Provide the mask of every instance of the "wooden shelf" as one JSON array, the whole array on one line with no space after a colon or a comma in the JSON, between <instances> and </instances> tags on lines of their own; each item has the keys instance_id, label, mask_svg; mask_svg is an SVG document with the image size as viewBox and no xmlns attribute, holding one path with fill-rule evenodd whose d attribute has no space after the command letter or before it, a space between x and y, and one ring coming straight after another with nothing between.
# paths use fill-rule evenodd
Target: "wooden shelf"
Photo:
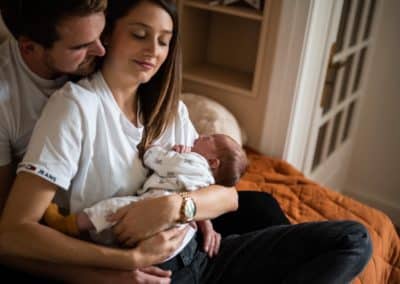
<instances>
[{"instance_id":1,"label":"wooden shelf","mask_svg":"<svg viewBox=\"0 0 400 284\"><path fill-rule=\"evenodd\" d=\"M226 14L254 20L261 21L263 20L263 15L262 11L258 11L255 9L250 8L246 7L229 6L219 5L221 4L212 5L208 3L203 0L186 0L182 3L186 6L193 7L205 10L210 11Z\"/></svg>"},{"instance_id":2,"label":"wooden shelf","mask_svg":"<svg viewBox=\"0 0 400 284\"><path fill-rule=\"evenodd\" d=\"M253 74L251 73L241 71L230 68L212 64L208 63L205 63L193 66L188 66L184 69L183 78L207 85L242 94L247 96L251 96L252 92Z\"/></svg>"}]
</instances>

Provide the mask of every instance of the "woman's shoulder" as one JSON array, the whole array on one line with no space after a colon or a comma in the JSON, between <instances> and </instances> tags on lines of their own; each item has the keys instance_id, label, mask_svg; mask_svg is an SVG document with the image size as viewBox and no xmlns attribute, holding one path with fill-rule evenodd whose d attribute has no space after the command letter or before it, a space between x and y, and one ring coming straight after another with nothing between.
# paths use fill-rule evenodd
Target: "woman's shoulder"
<instances>
[{"instance_id":1,"label":"woman's shoulder","mask_svg":"<svg viewBox=\"0 0 400 284\"><path fill-rule=\"evenodd\" d=\"M62 102L68 102L76 104L85 108L91 107L95 107L98 105L99 99L93 86L91 82L90 78L85 78L77 82L72 82L70 81L64 84L64 86L58 90L50 97L49 102L55 101Z\"/></svg>"}]
</instances>

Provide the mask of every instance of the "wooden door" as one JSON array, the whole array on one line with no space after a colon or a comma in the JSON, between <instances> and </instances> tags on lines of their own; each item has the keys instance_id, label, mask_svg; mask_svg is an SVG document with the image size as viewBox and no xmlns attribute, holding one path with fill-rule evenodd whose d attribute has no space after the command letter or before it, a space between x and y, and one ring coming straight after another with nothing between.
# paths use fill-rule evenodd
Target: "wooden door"
<instances>
[{"instance_id":1,"label":"wooden door","mask_svg":"<svg viewBox=\"0 0 400 284\"><path fill-rule=\"evenodd\" d=\"M352 150L352 142L354 130L357 125L358 115L364 93L363 86L365 82L366 68L371 49L371 33L377 4L377 0L345 0L335 1L332 11L332 19L337 19L331 23L330 32L332 41L328 43L328 57L323 86L321 87L314 109L314 115L311 125L309 141L304 162L304 173L313 179L333 189L340 190L345 179Z\"/></svg>"}]
</instances>

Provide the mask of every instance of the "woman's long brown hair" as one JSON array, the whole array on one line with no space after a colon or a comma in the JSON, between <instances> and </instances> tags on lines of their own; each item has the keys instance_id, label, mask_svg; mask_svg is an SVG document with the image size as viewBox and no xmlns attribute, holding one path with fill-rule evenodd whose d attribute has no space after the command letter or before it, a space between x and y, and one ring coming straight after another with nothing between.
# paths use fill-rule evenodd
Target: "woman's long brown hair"
<instances>
[{"instance_id":1,"label":"woman's long brown hair","mask_svg":"<svg viewBox=\"0 0 400 284\"><path fill-rule=\"evenodd\" d=\"M142 1L149 1L158 5L164 9L171 17L173 21L173 34L170 43L169 52L165 61L155 75L146 83L140 85L137 92L137 104L139 107L139 114L141 122L144 126L144 130L142 139L138 146L140 157L142 157L146 149L151 145L153 141L160 137L166 129L174 120L177 115L181 89L181 53L179 39L179 25L176 4L170 0L109 0L106 14L107 24L105 34L112 32L116 21L127 14L127 13Z\"/></svg>"}]
</instances>

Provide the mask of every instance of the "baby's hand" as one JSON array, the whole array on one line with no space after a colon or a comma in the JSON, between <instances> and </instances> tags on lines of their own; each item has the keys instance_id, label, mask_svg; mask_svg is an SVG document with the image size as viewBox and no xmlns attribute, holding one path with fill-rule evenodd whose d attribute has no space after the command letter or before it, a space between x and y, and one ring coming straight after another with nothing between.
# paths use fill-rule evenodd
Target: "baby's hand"
<instances>
[{"instance_id":1,"label":"baby's hand","mask_svg":"<svg viewBox=\"0 0 400 284\"><path fill-rule=\"evenodd\" d=\"M174 145L172 148L173 151L180 153L186 153L191 152L191 147L189 146L182 145L178 144L180 145Z\"/></svg>"},{"instance_id":2,"label":"baby's hand","mask_svg":"<svg viewBox=\"0 0 400 284\"><path fill-rule=\"evenodd\" d=\"M212 224L210 220L206 220L202 221L198 221L197 224L199 228L203 235L204 242L203 247L204 251L208 254L209 257L212 257L218 254L220 246L221 239L221 235L215 231Z\"/></svg>"}]
</instances>

